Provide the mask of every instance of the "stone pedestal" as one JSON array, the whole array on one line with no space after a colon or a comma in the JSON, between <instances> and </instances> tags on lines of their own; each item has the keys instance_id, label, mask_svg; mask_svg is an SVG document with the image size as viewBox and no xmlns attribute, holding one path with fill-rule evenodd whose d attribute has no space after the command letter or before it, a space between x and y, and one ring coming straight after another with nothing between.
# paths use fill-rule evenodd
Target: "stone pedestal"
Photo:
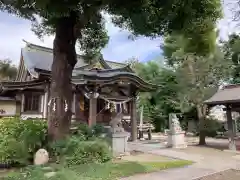
<instances>
[{"instance_id":1,"label":"stone pedestal","mask_svg":"<svg viewBox=\"0 0 240 180\"><path fill-rule=\"evenodd\" d=\"M120 133L115 133L111 134L111 140L113 155L116 156L122 155L127 153L128 152L127 143L128 137L128 133L124 132L118 132Z\"/></svg>"},{"instance_id":2,"label":"stone pedestal","mask_svg":"<svg viewBox=\"0 0 240 180\"><path fill-rule=\"evenodd\" d=\"M235 145L237 151L240 151L240 138L236 138Z\"/></svg>"},{"instance_id":3,"label":"stone pedestal","mask_svg":"<svg viewBox=\"0 0 240 180\"><path fill-rule=\"evenodd\" d=\"M236 144L236 140L234 139L229 138L229 146L228 144L229 150L236 151L237 149Z\"/></svg>"},{"instance_id":4,"label":"stone pedestal","mask_svg":"<svg viewBox=\"0 0 240 180\"><path fill-rule=\"evenodd\" d=\"M183 131L179 132L172 133L170 131L168 134L168 138L167 147L176 148L186 148L187 146L187 144L185 140L185 132Z\"/></svg>"}]
</instances>

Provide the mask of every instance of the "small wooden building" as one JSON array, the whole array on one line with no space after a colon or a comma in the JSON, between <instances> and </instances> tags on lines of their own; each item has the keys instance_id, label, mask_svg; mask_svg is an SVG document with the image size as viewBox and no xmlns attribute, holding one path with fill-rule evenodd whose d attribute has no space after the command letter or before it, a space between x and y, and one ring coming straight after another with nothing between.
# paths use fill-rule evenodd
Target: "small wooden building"
<instances>
[{"instance_id":1,"label":"small wooden building","mask_svg":"<svg viewBox=\"0 0 240 180\"><path fill-rule=\"evenodd\" d=\"M129 117L131 120L131 128L133 141L136 139L137 126L136 113L136 98L139 91L150 91L155 89L155 86L146 82L136 75L130 67L124 64L101 59L97 60L95 64L87 64L83 56L77 55L77 63L72 75L73 98L72 111L72 119L81 122L85 122L91 125L98 123L108 124L111 119L119 113L123 113L125 118ZM34 118L46 119L48 115L50 99L49 89L51 78L51 67L53 58L52 49L28 43L21 50L20 63L18 69L16 80L11 82L1 82L1 97L10 99L14 102L12 105L15 112L11 114L13 115L19 116L23 119ZM3 111L2 116L9 111L2 106Z\"/></svg>"},{"instance_id":2,"label":"small wooden building","mask_svg":"<svg viewBox=\"0 0 240 180\"><path fill-rule=\"evenodd\" d=\"M224 110L226 111L227 123L228 129L229 145L229 149L232 150L240 150L240 143L239 145L240 140L238 136L237 136L235 123L233 121L232 116L232 112L236 112L240 113L240 84L237 84L233 85L227 85L220 89L209 99L204 102L210 107L216 106L217 105L221 105L225 106Z\"/></svg>"}]
</instances>

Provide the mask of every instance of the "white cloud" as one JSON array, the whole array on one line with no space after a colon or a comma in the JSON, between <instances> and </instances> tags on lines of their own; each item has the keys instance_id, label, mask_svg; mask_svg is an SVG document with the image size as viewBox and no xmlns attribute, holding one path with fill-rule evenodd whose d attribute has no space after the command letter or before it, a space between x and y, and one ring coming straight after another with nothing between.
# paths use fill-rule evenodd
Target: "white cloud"
<instances>
[{"instance_id":1,"label":"white cloud","mask_svg":"<svg viewBox=\"0 0 240 180\"><path fill-rule=\"evenodd\" d=\"M41 45L52 47L52 43L53 37L45 37L43 42L39 40L31 30L31 26L30 22L26 21L5 13L0 13L1 18L0 19L0 59L9 58L16 64L18 64L20 56L21 48L25 46L25 44L23 41L23 39L29 42L35 43Z\"/></svg>"},{"instance_id":2,"label":"white cloud","mask_svg":"<svg viewBox=\"0 0 240 180\"><path fill-rule=\"evenodd\" d=\"M21 39L43 46L52 47L53 41L54 36L46 37L45 36L44 41L40 41L31 30L31 24L29 21L18 18L13 16L6 13L0 12L0 59L6 58L10 58L16 65L19 61L20 53L21 48L25 46L25 44ZM134 57L144 60L149 54L153 53L160 52L160 48L159 46L162 41L160 38L153 40L146 38L142 37L134 41L128 40L129 32L116 27L111 23L111 19L109 15L104 15L106 19L106 27L108 31L110 38L109 44L102 51L105 59L117 61L123 61L129 58ZM220 34L222 38L226 39L229 33L238 31L238 22L233 22L232 19L233 15L232 8L236 9L236 0L224 0L224 19L218 22L218 26L220 29Z\"/></svg>"},{"instance_id":3,"label":"white cloud","mask_svg":"<svg viewBox=\"0 0 240 180\"><path fill-rule=\"evenodd\" d=\"M22 41L23 39L29 42L43 46L52 47L54 37L52 36L44 38L44 41L40 41L31 30L31 24L29 21L18 18L13 16L6 13L0 13L0 59L7 58L11 58L16 65L19 61L20 53L21 48L25 46L25 43ZM109 43L103 51L104 58L115 61L122 61L132 57L142 58L147 56L148 52L151 52L155 50L159 50L159 45L161 41L157 40L151 40L148 38L138 38L138 40L134 41L128 39L129 32L125 30L121 30L120 28L114 26L111 22L110 16L105 15L106 19L106 26L110 39Z\"/></svg>"},{"instance_id":4,"label":"white cloud","mask_svg":"<svg viewBox=\"0 0 240 180\"><path fill-rule=\"evenodd\" d=\"M220 20L218 24L218 28L220 29L220 37L225 40L228 38L228 35L234 32L239 32L239 19L237 20L235 20L235 18L238 12L240 12L240 9L238 4L238 0L223 0L222 5L223 3L223 12L224 18Z\"/></svg>"}]
</instances>

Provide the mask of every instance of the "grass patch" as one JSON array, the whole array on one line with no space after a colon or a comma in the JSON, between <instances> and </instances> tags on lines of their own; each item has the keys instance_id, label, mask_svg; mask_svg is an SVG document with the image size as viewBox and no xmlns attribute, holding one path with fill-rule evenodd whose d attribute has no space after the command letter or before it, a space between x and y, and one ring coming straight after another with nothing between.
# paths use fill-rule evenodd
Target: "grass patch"
<instances>
[{"instance_id":1,"label":"grass patch","mask_svg":"<svg viewBox=\"0 0 240 180\"><path fill-rule=\"evenodd\" d=\"M68 179L75 180L113 180L121 177L125 177L141 173L147 173L161 170L165 169L181 167L192 164L193 163L189 161L180 160L176 161L162 162L128 162L130 161L114 163L110 162L102 164L85 164L76 166L68 167L64 167L60 166L52 165L52 168L57 172L55 176L48 178L45 177L44 174L47 171L40 167L32 166L10 174L3 180L47 180L45 179L54 180L70 180Z\"/></svg>"}]
</instances>

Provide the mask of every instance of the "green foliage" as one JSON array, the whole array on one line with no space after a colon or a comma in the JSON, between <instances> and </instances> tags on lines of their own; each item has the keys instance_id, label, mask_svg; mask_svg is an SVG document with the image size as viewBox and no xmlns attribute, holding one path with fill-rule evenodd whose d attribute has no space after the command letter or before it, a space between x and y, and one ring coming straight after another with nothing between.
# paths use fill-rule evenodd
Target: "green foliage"
<instances>
[{"instance_id":1,"label":"green foliage","mask_svg":"<svg viewBox=\"0 0 240 180\"><path fill-rule=\"evenodd\" d=\"M1 148L0 155L2 159L2 160L7 161L13 163L24 163L24 164L28 161L33 158L33 154L37 151L36 150L46 145L47 135L47 126L45 121L33 120L21 120L17 118L12 118L10 119L6 119L0 120L0 127L1 137L0 150Z\"/></svg>"},{"instance_id":2,"label":"green foliage","mask_svg":"<svg viewBox=\"0 0 240 180\"><path fill-rule=\"evenodd\" d=\"M82 124L81 124L77 126L77 130L76 135L82 135L87 139L92 138L94 136L93 129L88 126L88 124L84 123Z\"/></svg>"},{"instance_id":3,"label":"green foliage","mask_svg":"<svg viewBox=\"0 0 240 180\"><path fill-rule=\"evenodd\" d=\"M223 81L228 79L231 73L231 62L226 61L220 47L217 47L214 52L209 55L203 56L199 56L198 52L194 53L189 53L189 47L188 40L181 36L172 36L174 37L169 37L167 41L164 45L165 55L167 59L168 64L175 68L179 91L178 95L181 102L182 102L181 109L188 109L198 104L202 104L204 100L208 99L216 91L218 87Z\"/></svg>"},{"instance_id":4,"label":"green foliage","mask_svg":"<svg viewBox=\"0 0 240 180\"><path fill-rule=\"evenodd\" d=\"M130 58L123 63L127 64L134 72L137 71L138 66L140 66L140 63L138 59L134 57Z\"/></svg>"},{"instance_id":5,"label":"green foliage","mask_svg":"<svg viewBox=\"0 0 240 180\"><path fill-rule=\"evenodd\" d=\"M146 173L158 171L160 170L174 168L187 166L192 164L192 162L183 160L176 160L178 161L160 162L128 162L114 163L110 162L101 164L82 164L77 166L69 167L63 167L53 168L56 173L56 175L52 177L46 178L52 180L97 180L116 180L123 177L126 177L141 173ZM19 172L14 172L10 174L6 177L4 177L4 180L46 180L44 173L49 172L38 166L34 166L32 167L28 167Z\"/></svg>"},{"instance_id":6,"label":"green foliage","mask_svg":"<svg viewBox=\"0 0 240 180\"><path fill-rule=\"evenodd\" d=\"M147 81L160 86L156 91L152 92L144 93L140 93L138 105L139 109L142 105L144 108L144 119L150 119L154 125L156 131L162 131L168 127L168 119L169 113L179 112L179 105L177 93L178 91L178 85L176 79L176 73L170 69L165 68L161 66L161 62L156 61L152 61L145 64L139 63L136 67L136 71L138 75Z\"/></svg>"},{"instance_id":7,"label":"green foliage","mask_svg":"<svg viewBox=\"0 0 240 180\"><path fill-rule=\"evenodd\" d=\"M230 38L226 41L223 41L222 44L224 55L225 55L225 59L231 62L232 62L233 68L232 76L230 80L231 85L232 84L236 84L240 83L240 64L239 60L240 52L240 36L237 34L232 34L228 37Z\"/></svg>"},{"instance_id":8,"label":"green foliage","mask_svg":"<svg viewBox=\"0 0 240 180\"><path fill-rule=\"evenodd\" d=\"M17 74L17 67L16 69L15 65L13 65L11 60L7 59L3 60L1 60L0 63L0 76L1 80L14 80Z\"/></svg>"},{"instance_id":9,"label":"green foliage","mask_svg":"<svg viewBox=\"0 0 240 180\"><path fill-rule=\"evenodd\" d=\"M211 97L217 90L220 85L230 77L232 68L232 63L226 59L223 52L221 48L215 44L216 40L216 35L218 33L213 30L209 30L210 35L212 33L213 38L206 38L206 43L210 39L214 44L216 48L214 49L206 47L206 49L202 48L200 49L198 45L194 46L191 44L194 39L196 44L200 43L200 47L204 44L197 40L199 36L204 34L190 34L187 36L177 34L167 37L163 46L164 54L167 60L167 63L175 70L177 79L178 87L178 99L180 103L180 108L182 112L186 112L193 108L197 108L198 119L200 120L199 131L200 129L201 144L204 144L203 140L205 128L204 127L204 120L207 114L206 105L204 105L204 101ZM189 40L188 36L191 38ZM195 31L198 32L199 30Z\"/></svg>"},{"instance_id":10,"label":"green foliage","mask_svg":"<svg viewBox=\"0 0 240 180\"><path fill-rule=\"evenodd\" d=\"M19 141L13 138L8 136L0 135L0 164L13 165L18 165L27 164L29 163L28 160L30 157L30 155L26 146L23 141Z\"/></svg>"},{"instance_id":11,"label":"green foliage","mask_svg":"<svg viewBox=\"0 0 240 180\"><path fill-rule=\"evenodd\" d=\"M52 153L61 161L65 163L70 166L73 165L85 164L90 163L102 163L110 160L111 158L111 152L108 145L105 141L98 139L96 139L92 141L86 141L82 139L77 136L73 136L71 137L64 139L66 140L57 141L51 144Z\"/></svg>"},{"instance_id":12,"label":"green foliage","mask_svg":"<svg viewBox=\"0 0 240 180\"><path fill-rule=\"evenodd\" d=\"M73 137L68 137L68 138L56 141L50 144L51 154L52 152L53 156L57 157L61 157L67 154L71 154L74 149L80 144L78 143L85 140L85 137L81 136L71 136Z\"/></svg>"},{"instance_id":13,"label":"green foliage","mask_svg":"<svg viewBox=\"0 0 240 180\"><path fill-rule=\"evenodd\" d=\"M86 164L91 163L103 163L109 161L111 158L111 152L107 143L99 140L94 140L96 141L83 141L78 143L78 146L74 147L72 153L67 155L65 158L67 164L70 165Z\"/></svg>"},{"instance_id":14,"label":"green foliage","mask_svg":"<svg viewBox=\"0 0 240 180\"><path fill-rule=\"evenodd\" d=\"M223 123L222 123L219 121L215 119L207 118L205 121L205 130L206 136L211 137L215 137L217 134L217 132L221 132L223 128Z\"/></svg>"},{"instance_id":15,"label":"green foliage","mask_svg":"<svg viewBox=\"0 0 240 180\"><path fill-rule=\"evenodd\" d=\"M0 9L12 13L16 14L24 18L30 19L33 23L33 28L36 33L41 36L45 34L53 33L58 23L66 17L74 16L76 20L75 23L75 28L79 33L79 40L82 50L87 53L93 48L99 53L99 47L103 47L106 43L106 32L104 29L104 20L101 12L104 11L110 14L114 24L121 27L128 29L136 34L151 36L155 36L162 35L166 32L178 31L185 34L193 33L201 25L201 30L212 28L207 24L215 24L218 19L222 16L221 8L221 4L219 0L215 0L211 1L207 0L189 1L190 0L159 1L153 0L135 1L115 1L111 0L107 1L95 1L75 0L69 1L59 0L58 2L47 0L19 1L6 1L0 4ZM40 21L36 18L36 14L41 17Z\"/></svg>"},{"instance_id":16,"label":"green foliage","mask_svg":"<svg viewBox=\"0 0 240 180\"><path fill-rule=\"evenodd\" d=\"M99 124L97 124L93 126L92 129L95 137L99 137L103 134L107 132L106 131L103 125Z\"/></svg>"},{"instance_id":17,"label":"green foliage","mask_svg":"<svg viewBox=\"0 0 240 180\"><path fill-rule=\"evenodd\" d=\"M84 136L86 140L93 139L99 137L104 133L105 133L105 129L103 125L97 124L91 127L87 126L89 125L84 123L83 124L77 125L77 129L75 133L75 135L82 136Z\"/></svg>"},{"instance_id":18,"label":"green foliage","mask_svg":"<svg viewBox=\"0 0 240 180\"><path fill-rule=\"evenodd\" d=\"M85 54L88 59L99 58L100 51L105 46L108 41L107 31L105 29L105 18L102 16L108 14L113 23L118 26L129 30L135 35L142 35L154 37L168 33L177 32L184 35L189 40L189 34L194 34L196 38L190 42L191 45L195 45L195 40L200 41L198 49L207 45L211 46L213 38L209 38L212 31L215 27L217 20L222 16L220 0L174 0L170 1L148 0L133 0L129 1L125 0L74 0L69 1L63 0L54 1L52 0L34 0L28 1L18 0L1 2L0 6L0 10L15 14L21 17L31 20L33 25L32 29L40 38L47 33L47 35L55 33L56 35L54 47L54 56L61 52L66 54L65 64L71 65L70 71L63 74L69 76L77 61L75 47L76 42L79 42L81 52ZM57 71L53 71L53 75L52 79L57 82L56 77L58 77ZM53 69L58 69L59 64L56 60L53 64ZM210 39L209 44L205 39ZM70 88L66 89L65 91L70 91ZM66 84L71 83L66 80ZM61 48L57 51L55 48Z\"/></svg>"}]
</instances>

